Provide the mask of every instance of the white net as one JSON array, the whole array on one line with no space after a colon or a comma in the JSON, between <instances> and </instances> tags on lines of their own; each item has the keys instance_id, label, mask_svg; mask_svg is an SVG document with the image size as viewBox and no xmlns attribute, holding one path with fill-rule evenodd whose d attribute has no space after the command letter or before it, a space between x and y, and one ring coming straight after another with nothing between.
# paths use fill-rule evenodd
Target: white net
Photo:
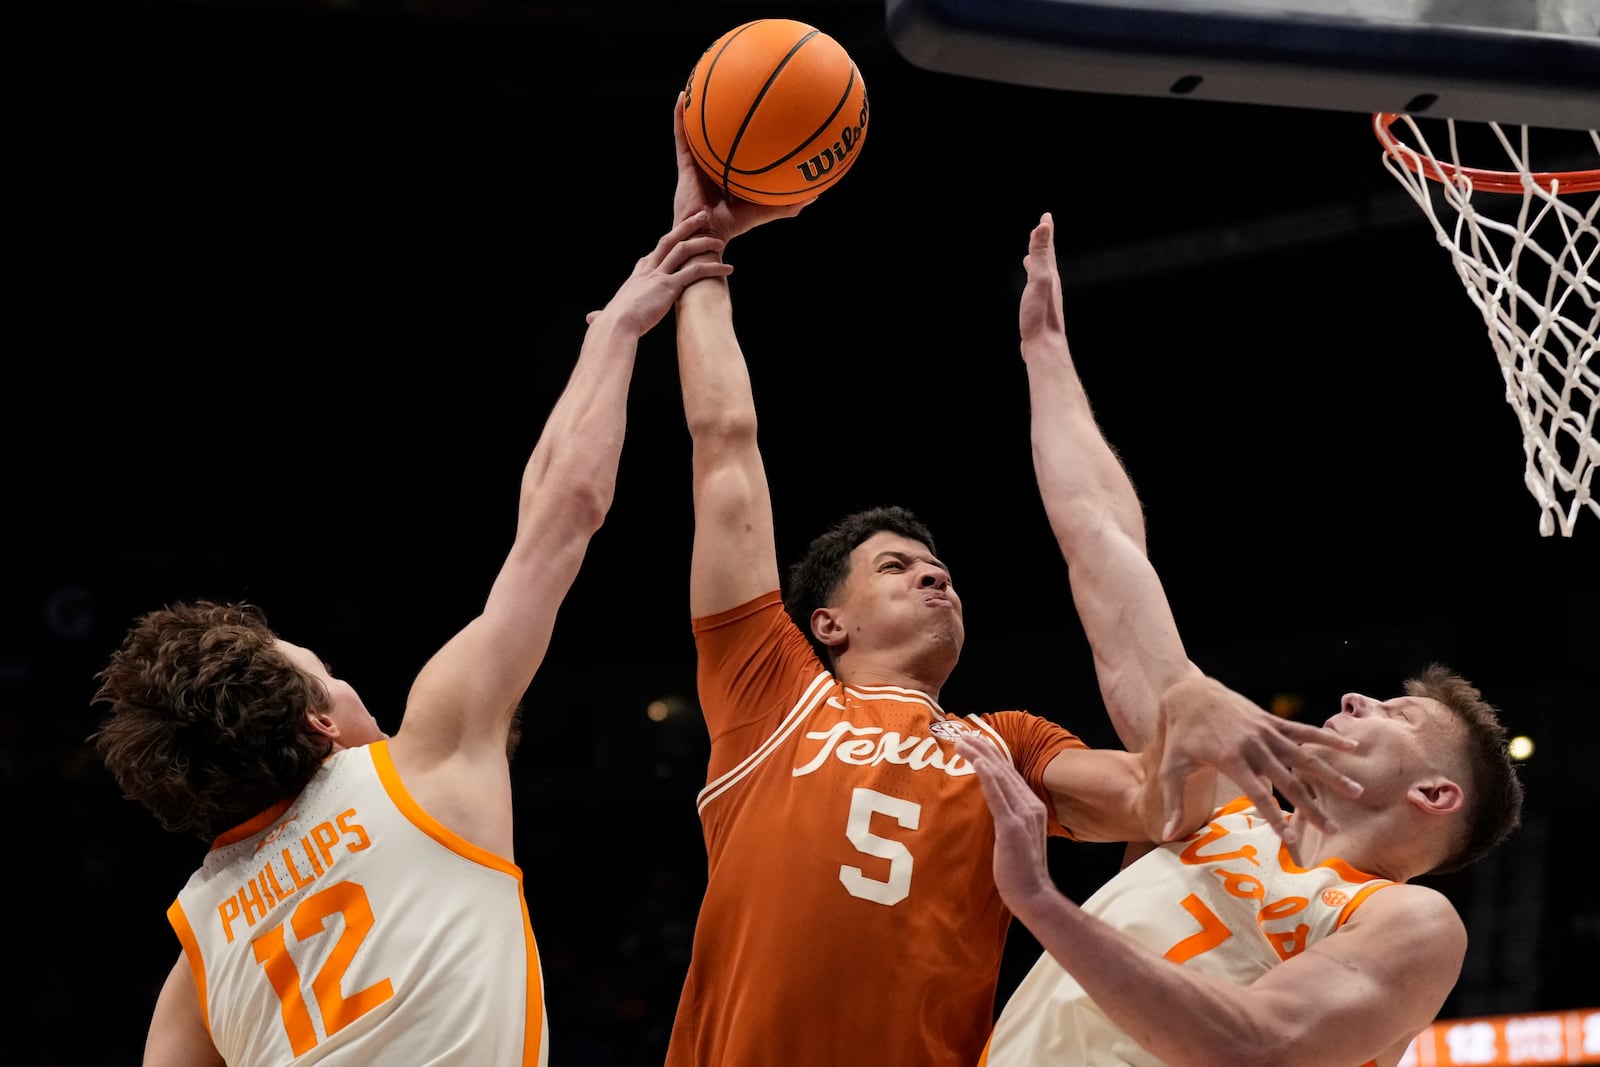
<instances>
[{"instance_id":1,"label":"white net","mask_svg":"<svg viewBox=\"0 0 1600 1067\"><path fill-rule=\"evenodd\" d=\"M1503 373L1508 401L1522 426L1526 461L1524 481L1540 506L1540 534L1569 536L1584 507L1600 516L1600 503L1590 489L1600 453L1595 421L1600 401L1600 278L1596 265L1600 252L1600 193L1600 131L1541 131L1540 135L1566 139L1572 155L1541 155L1543 160L1570 159L1577 170L1533 170L1528 127L1431 119L1439 149L1426 138L1424 126L1411 116L1378 115L1373 122L1385 149L1384 163L1422 209L1451 258L1472 302L1480 309ZM1501 170L1483 169L1484 152L1492 154Z\"/></svg>"}]
</instances>

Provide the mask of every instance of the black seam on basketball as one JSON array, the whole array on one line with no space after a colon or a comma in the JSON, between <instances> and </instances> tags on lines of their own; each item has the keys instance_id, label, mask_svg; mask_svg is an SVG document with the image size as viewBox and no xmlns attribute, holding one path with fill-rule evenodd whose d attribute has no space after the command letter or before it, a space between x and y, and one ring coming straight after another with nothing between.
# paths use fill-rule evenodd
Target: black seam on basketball
<instances>
[{"instance_id":1,"label":"black seam on basketball","mask_svg":"<svg viewBox=\"0 0 1600 1067\"><path fill-rule=\"evenodd\" d=\"M701 87L699 113L702 141L715 158L715 152L706 123L706 113L705 102L710 91L711 79L718 61L737 39L762 20L754 20L743 25L730 35L710 61ZM730 147L727 160L714 160L724 171L722 181L724 191L729 191L728 175L734 148ZM738 145L735 139L734 146Z\"/></svg>"},{"instance_id":2,"label":"black seam on basketball","mask_svg":"<svg viewBox=\"0 0 1600 1067\"><path fill-rule=\"evenodd\" d=\"M850 68L850 75L843 93L833 110L817 129L801 142L798 148L787 155L759 168L732 168L731 163L731 152L728 168L724 174L725 182L728 174L735 173L750 176L760 175L789 164L794 160L801 150L811 145L834 124L848 100L857 80L857 68L852 61Z\"/></svg>"},{"instance_id":3,"label":"black seam on basketball","mask_svg":"<svg viewBox=\"0 0 1600 1067\"><path fill-rule=\"evenodd\" d=\"M792 45L781 61L777 63L769 73L761 89L747 109L738 131L728 149L728 160L724 170L723 182L725 189L729 188L729 177L734 171L732 160L737 154L738 147L752 120L756 111L779 75L792 59L805 44L819 35L820 31L814 29L804 35ZM707 91L709 92L709 71Z\"/></svg>"},{"instance_id":4,"label":"black seam on basketball","mask_svg":"<svg viewBox=\"0 0 1600 1067\"><path fill-rule=\"evenodd\" d=\"M741 184L731 180L725 188L732 194L748 200L759 202L761 197L788 197L798 193L818 194L840 179L850 169L855 157L853 153L843 165L836 167L828 173L828 177L809 183L803 182L791 188L775 189L768 187L759 188ZM741 190L750 194L745 196Z\"/></svg>"}]
</instances>

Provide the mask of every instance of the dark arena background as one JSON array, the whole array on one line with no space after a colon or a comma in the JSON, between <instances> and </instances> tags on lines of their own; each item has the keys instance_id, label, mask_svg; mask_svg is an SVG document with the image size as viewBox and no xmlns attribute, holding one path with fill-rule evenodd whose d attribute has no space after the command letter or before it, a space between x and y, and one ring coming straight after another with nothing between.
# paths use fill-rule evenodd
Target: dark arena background
<instances>
[{"instance_id":1,"label":"dark arena background","mask_svg":"<svg viewBox=\"0 0 1600 1067\"><path fill-rule=\"evenodd\" d=\"M123 800L90 749L92 677L135 614L183 597L247 598L354 684L389 730L425 657L474 613L511 538L520 470L575 357L585 323L671 221L673 97L704 46L740 21L773 15L809 21L847 46L867 82L872 117L854 169L802 215L737 240L729 252L740 336L752 370L783 561L848 510L901 502L928 520L967 604L968 647L940 702L957 711L1024 707L1113 745L1032 472L1015 313L1029 228L1053 211L1073 349L1103 424L1145 499L1150 545L1196 662L1266 705L1320 723L1347 689L1386 695L1432 658L1459 668L1531 739L1526 826L1492 861L1440 882L1471 929L1471 954L1444 1019L1578 1012L1589 1021L1588 1052L1520 1062L1600 1062L1600 913L1582 843L1600 818L1594 661L1600 645L1600 515L1580 514L1572 537L1540 537L1516 420L1482 322L1423 217L1384 170L1367 114L1006 84L915 66L893 47L881 1L333 0L13 0L0 14L7 203L0 347L5 547L0 619L0 765L13 817L8 1063L102 1067L137 1064L154 996L179 950L162 913L203 852ZM689 457L668 323L642 342L615 505L561 614L545 666L528 694L516 774L518 851L549 992L552 1063L567 1067L659 1064L683 976L705 868L695 804L708 745L695 705L688 617ZM1061 845L1052 854L1059 882L1080 900L1117 867L1115 849ZM1038 949L1015 927L1001 999Z\"/></svg>"}]
</instances>

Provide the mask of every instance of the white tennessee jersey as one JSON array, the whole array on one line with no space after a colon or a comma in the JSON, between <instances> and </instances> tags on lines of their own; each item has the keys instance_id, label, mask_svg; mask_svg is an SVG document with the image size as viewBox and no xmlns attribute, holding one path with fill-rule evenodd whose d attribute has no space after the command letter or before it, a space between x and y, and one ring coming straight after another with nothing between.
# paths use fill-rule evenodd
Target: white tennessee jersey
<instances>
[{"instance_id":1,"label":"white tennessee jersey","mask_svg":"<svg viewBox=\"0 0 1600 1067\"><path fill-rule=\"evenodd\" d=\"M543 1067L547 1060L547 1026L540 966L516 865L455 835L423 811L404 788L390 758L386 741L333 754L300 795L221 836L167 912L194 975L209 1033L230 1067L325 1064Z\"/></svg>"},{"instance_id":2,"label":"white tennessee jersey","mask_svg":"<svg viewBox=\"0 0 1600 1067\"><path fill-rule=\"evenodd\" d=\"M1307 869L1296 866L1276 833L1245 797L1218 809L1207 825L1185 840L1158 846L1115 876L1085 902L1082 907L1165 959L1244 985L1338 929L1374 890L1395 883L1361 872L1335 857ZM990 1067L1069 1063L1082 1067L1161 1067L1162 1062L1114 1025L1055 959L1045 952L1024 978L1003 1007L982 1063Z\"/></svg>"}]
</instances>

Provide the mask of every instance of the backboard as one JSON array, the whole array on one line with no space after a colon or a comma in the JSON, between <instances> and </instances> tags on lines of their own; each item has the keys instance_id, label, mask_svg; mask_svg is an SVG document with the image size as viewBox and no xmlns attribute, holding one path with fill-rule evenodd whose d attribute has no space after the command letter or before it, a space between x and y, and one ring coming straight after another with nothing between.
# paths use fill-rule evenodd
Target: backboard
<instances>
[{"instance_id":1,"label":"backboard","mask_svg":"<svg viewBox=\"0 0 1600 1067\"><path fill-rule=\"evenodd\" d=\"M1586 130L1600 125L1600 0L886 0L886 29L896 49L909 62L932 71L1040 87L1144 96L1166 96L1356 112L1401 112L1424 116Z\"/></svg>"}]
</instances>

